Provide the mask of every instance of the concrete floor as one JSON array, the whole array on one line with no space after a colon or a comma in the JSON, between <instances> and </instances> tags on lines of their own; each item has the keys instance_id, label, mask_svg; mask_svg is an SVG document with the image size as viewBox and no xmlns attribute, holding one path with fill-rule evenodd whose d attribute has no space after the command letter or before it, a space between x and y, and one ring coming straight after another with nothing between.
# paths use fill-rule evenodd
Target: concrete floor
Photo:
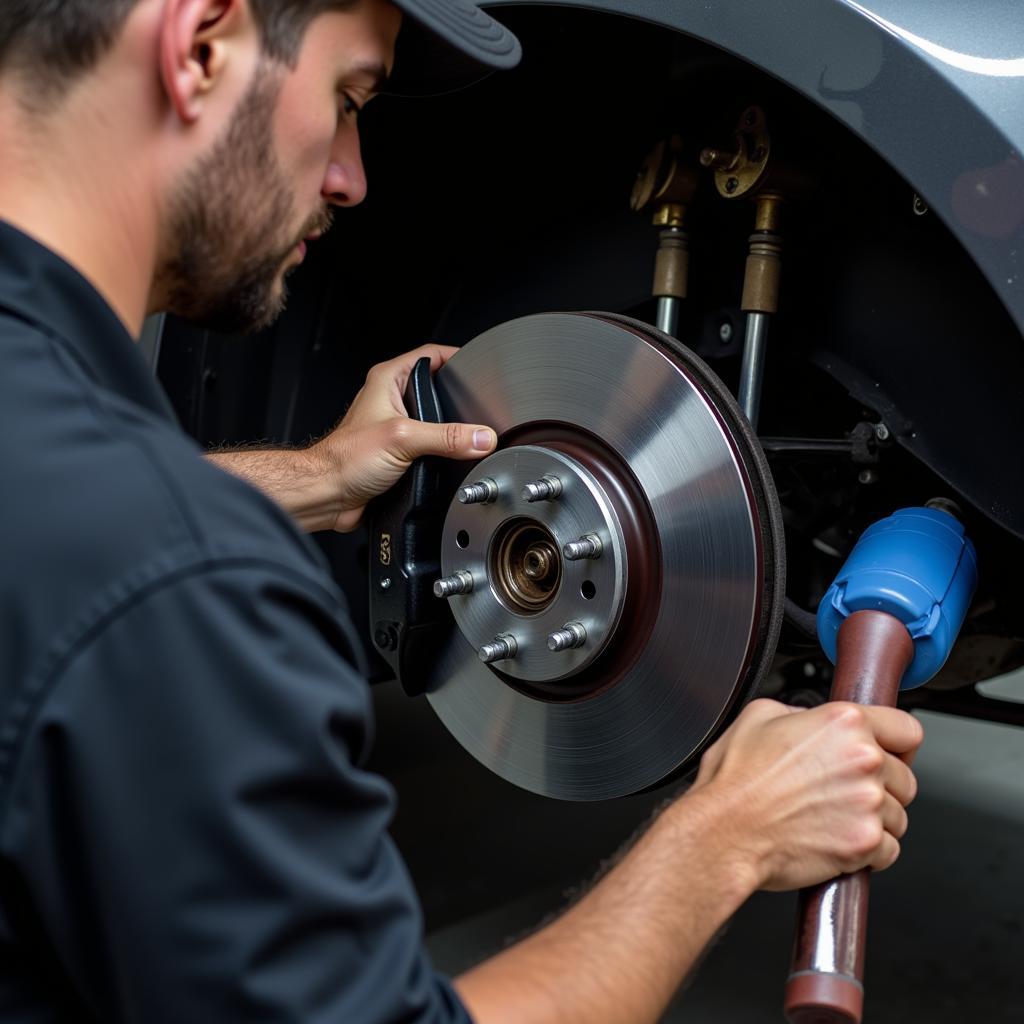
<instances>
[{"instance_id":1,"label":"concrete floor","mask_svg":"<svg viewBox=\"0 0 1024 1024\"><path fill-rule=\"evenodd\" d=\"M900 863L873 880L865 1019L870 1024L909 1024L915 1022L1007 1024L1024 1021L1024 972L1020 967L1024 921L1024 729L922 713L927 740L915 766L921 785ZM409 771L395 777L403 805L395 830L421 891L427 913L429 948L439 969L454 974L494 952L563 905L567 888L586 880L592 870L595 845L607 855L641 821L656 797L643 797L601 806L539 802L481 774L442 742L446 757L453 756L459 786L437 805L434 775L407 749ZM782 1020L780 1005L792 937L794 897L762 893L742 908L663 1020L667 1022L750 1024ZM1018 676L995 688L1003 696L1024 700L1024 679ZM423 821L430 818L435 842L422 843ZM431 731L424 719L415 719L419 739ZM381 738L388 736L387 713L381 713ZM429 848L441 861L422 856ZM401 698L390 698L393 713Z\"/></svg>"}]
</instances>

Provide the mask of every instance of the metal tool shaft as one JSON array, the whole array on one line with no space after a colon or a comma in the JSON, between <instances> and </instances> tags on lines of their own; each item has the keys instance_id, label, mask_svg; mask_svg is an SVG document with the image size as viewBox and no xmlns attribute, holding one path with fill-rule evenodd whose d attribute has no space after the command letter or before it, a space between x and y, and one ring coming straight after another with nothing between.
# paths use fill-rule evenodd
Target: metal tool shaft
<instances>
[{"instance_id":1,"label":"metal tool shaft","mask_svg":"<svg viewBox=\"0 0 1024 1024\"><path fill-rule=\"evenodd\" d=\"M860 1024L863 1007L863 983L870 868L801 891L791 972L786 984L785 1011L790 1024ZM895 617L880 611L866 610L852 613L839 628L836 670L830 699L869 705L895 706L902 677L914 656L914 645L905 626Z\"/></svg>"}]
</instances>

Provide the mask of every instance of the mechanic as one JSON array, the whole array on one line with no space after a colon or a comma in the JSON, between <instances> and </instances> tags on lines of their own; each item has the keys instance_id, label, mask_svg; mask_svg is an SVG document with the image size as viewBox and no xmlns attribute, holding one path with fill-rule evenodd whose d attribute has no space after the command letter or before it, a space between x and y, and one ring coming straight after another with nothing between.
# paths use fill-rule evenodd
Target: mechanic
<instances>
[{"instance_id":1,"label":"mechanic","mask_svg":"<svg viewBox=\"0 0 1024 1024\"><path fill-rule=\"evenodd\" d=\"M400 395L414 361L426 352L437 369L453 351L433 345L375 368L342 423L306 451L246 452L211 463L176 426L168 404L134 345L148 312L164 309L228 331L269 323L285 303L284 277L339 208L356 205L365 195L356 116L391 74L401 19L480 65L514 64L518 43L460 0L218 0L5 0L0 10L0 438L3 642L0 648L0 1022L431 1022L653 1022L712 936L754 890L797 888L867 864L881 870L896 860L915 783L909 764L923 734L902 711L839 704L798 712L769 701L754 701L705 755L694 786L665 809L612 870L556 922L452 982L434 973L424 952L416 895L386 831L394 802L389 785L362 768L372 736L369 688L353 667L355 640L341 595L298 528L351 530L369 498L387 489L420 454L479 459L496 444L487 425L424 426L405 419Z\"/></svg>"}]
</instances>

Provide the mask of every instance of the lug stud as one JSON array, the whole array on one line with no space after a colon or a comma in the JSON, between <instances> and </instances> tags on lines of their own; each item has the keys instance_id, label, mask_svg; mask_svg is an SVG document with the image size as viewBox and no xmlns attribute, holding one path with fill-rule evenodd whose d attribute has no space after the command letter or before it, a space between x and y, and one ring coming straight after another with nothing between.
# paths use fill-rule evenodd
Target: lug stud
<instances>
[{"instance_id":1,"label":"lug stud","mask_svg":"<svg viewBox=\"0 0 1024 1024\"><path fill-rule=\"evenodd\" d=\"M600 557L603 551L603 545L599 536L595 534L588 534L575 541L566 543L563 547L563 556L570 561L585 559L595 559Z\"/></svg>"},{"instance_id":2,"label":"lug stud","mask_svg":"<svg viewBox=\"0 0 1024 1024\"><path fill-rule=\"evenodd\" d=\"M458 570L451 575L437 580L433 585L433 592L436 598L447 598L457 595L472 593L474 583L473 576L466 570Z\"/></svg>"},{"instance_id":3,"label":"lug stud","mask_svg":"<svg viewBox=\"0 0 1024 1024\"><path fill-rule=\"evenodd\" d=\"M561 495L563 489L561 480L556 476L547 474L539 480L528 483L523 488L521 493L522 499L530 503L555 499Z\"/></svg>"},{"instance_id":4,"label":"lug stud","mask_svg":"<svg viewBox=\"0 0 1024 1024\"><path fill-rule=\"evenodd\" d=\"M570 622L561 629L550 634L547 639L547 645L550 651L555 652L581 647L585 644L587 637L586 629L581 622Z\"/></svg>"},{"instance_id":5,"label":"lug stud","mask_svg":"<svg viewBox=\"0 0 1024 1024\"><path fill-rule=\"evenodd\" d=\"M514 658L518 650L518 645L515 637L510 634L501 634L496 636L493 642L485 644L478 650L479 659L487 665L496 661Z\"/></svg>"},{"instance_id":6,"label":"lug stud","mask_svg":"<svg viewBox=\"0 0 1024 1024\"><path fill-rule=\"evenodd\" d=\"M498 498L498 486L492 478L484 478L477 482L461 487L457 493L458 500L463 504L475 504L479 503L486 504L492 503Z\"/></svg>"}]
</instances>

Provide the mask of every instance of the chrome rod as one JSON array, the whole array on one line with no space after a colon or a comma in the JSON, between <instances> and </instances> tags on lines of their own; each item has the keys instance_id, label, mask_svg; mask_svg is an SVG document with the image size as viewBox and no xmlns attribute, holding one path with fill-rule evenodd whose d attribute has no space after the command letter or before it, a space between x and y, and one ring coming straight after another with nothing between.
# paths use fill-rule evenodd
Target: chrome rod
<instances>
[{"instance_id":1,"label":"chrome rod","mask_svg":"<svg viewBox=\"0 0 1024 1024\"><path fill-rule=\"evenodd\" d=\"M742 410L753 428L757 429L759 413L769 320L769 315L761 312L751 312L747 314L745 340L740 375L738 402Z\"/></svg>"},{"instance_id":2,"label":"chrome rod","mask_svg":"<svg viewBox=\"0 0 1024 1024\"><path fill-rule=\"evenodd\" d=\"M660 296L657 301L656 325L657 329L675 338L678 326L680 302L678 298L670 296Z\"/></svg>"}]
</instances>

